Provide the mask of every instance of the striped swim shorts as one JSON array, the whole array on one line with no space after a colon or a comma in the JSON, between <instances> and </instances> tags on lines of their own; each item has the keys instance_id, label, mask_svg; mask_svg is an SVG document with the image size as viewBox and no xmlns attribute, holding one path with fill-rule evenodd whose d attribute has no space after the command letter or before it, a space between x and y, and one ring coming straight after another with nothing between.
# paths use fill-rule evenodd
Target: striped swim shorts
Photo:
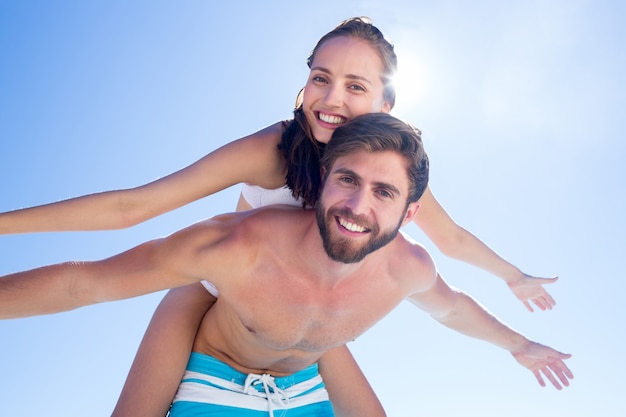
<instances>
[{"instance_id":1,"label":"striped swim shorts","mask_svg":"<svg viewBox=\"0 0 626 417\"><path fill-rule=\"evenodd\" d=\"M301 371L285 377L273 377L267 374L245 374L214 358L200 353L192 352L184 375L173 403L170 413L171 417L233 416L252 417L298 417L302 416L313 417L333 417L334 413L326 390L316 364L312 365Z\"/></svg>"}]
</instances>

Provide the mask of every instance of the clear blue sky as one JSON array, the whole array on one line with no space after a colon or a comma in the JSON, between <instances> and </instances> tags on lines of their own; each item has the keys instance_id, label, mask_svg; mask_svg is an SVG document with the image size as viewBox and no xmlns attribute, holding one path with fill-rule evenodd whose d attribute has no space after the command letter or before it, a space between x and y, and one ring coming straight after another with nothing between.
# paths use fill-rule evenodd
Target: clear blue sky
<instances>
[{"instance_id":1,"label":"clear blue sky","mask_svg":"<svg viewBox=\"0 0 626 417\"><path fill-rule=\"evenodd\" d=\"M542 387L504 351L446 330L407 302L350 346L392 417L505 416L626 416L624 346L623 269L626 203L624 126L626 57L626 7L619 1L333 1L303 2L29 1L1 1L0 7L0 212L97 191L135 186L177 170L223 144L289 116L292 104L307 75L305 59L318 38L344 18L368 14L396 46L401 70L397 105L393 113L421 128L431 160L431 188L448 211L460 223L528 273L562 277L550 290L559 305L551 312L528 313L501 282L488 273L443 257L413 225L405 230L429 247L444 278L474 295L495 314L530 337L575 355L568 363L576 376L571 387L561 392ZM51 316L0 322L0 403L6 416L107 416L112 409L147 323L162 293ZM0 274L72 259L100 259L210 216L234 209L239 187L234 188L125 231L17 235L0 237Z\"/></svg>"}]
</instances>

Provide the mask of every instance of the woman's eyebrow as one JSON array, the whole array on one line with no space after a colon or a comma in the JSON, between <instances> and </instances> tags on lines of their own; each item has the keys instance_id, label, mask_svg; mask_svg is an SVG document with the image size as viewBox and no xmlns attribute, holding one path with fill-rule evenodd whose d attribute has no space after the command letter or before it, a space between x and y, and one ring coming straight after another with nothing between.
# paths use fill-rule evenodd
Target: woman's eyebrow
<instances>
[{"instance_id":1,"label":"woman's eyebrow","mask_svg":"<svg viewBox=\"0 0 626 417\"><path fill-rule=\"evenodd\" d=\"M365 82L371 85L372 84L370 80L362 76L354 74L347 74L346 77L353 80L357 80ZM332 72L328 69L324 67L318 66L314 67L312 67L310 71L319 71L325 73L332 76Z\"/></svg>"}]
</instances>

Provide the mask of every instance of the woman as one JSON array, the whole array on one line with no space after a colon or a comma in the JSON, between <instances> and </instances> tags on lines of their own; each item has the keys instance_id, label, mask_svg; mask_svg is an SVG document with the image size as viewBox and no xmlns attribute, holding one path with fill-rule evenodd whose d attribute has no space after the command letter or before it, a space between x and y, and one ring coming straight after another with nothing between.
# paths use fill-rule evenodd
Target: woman
<instances>
[{"instance_id":1,"label":"woman","mask_svg":"<svg viewBox=\"0 0 626 417\"><path fill-rule=\"evenodd\" d=\"M277 123L251 135L235 141L213 152L181 171L140 187L85 196L49 205L0 214L0 233L21 233L43 231L114 229L128 227L238 183L253 184L274 191L245 187L237 209L244 209L273 202L285 202L285 182L299 200L292 203L301 205L314 200L319 182L319 154L337 126L357 115L369 112L389 112L394 107L395 93L391 80L396 68L396 58L392 47L370 22L351 18L323 37L313 51L308 61L311 71L293 121ZM192 287L171 291L159 307L147 332L115 412L116 415L137 414L137 409L149 415L161 415L172 397L186 363L197 326L211 299L205 292ZM421 200L421 209L415 221L444 254L478 266L502 278L531 312L531 302L542 310L551 308L555 303L541 285L556 280L528 276L499 256L478 239L455 223L427 189ZM329 356L320 362L320 368L339 413L346 411L354 412L354 391L344 390L347 372L352 372L355 378L363 378L359 371L349 367L345 349L336 354L341 360ZM274 200L274 193L283 193ZM335 369L342 365L341 373ZM158 367L148 365L158 363Z\"/></svg>"}]
</instances>

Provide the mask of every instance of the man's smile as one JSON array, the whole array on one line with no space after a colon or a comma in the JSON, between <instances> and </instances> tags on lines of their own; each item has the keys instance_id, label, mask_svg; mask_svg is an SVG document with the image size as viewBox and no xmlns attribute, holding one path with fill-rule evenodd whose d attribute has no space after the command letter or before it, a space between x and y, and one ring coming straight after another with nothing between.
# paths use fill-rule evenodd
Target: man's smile
<instances>
[{"instance_id":1,"label":"man's smile","mask_svg":"<svg viewBox=\"0 0 626 417\"><path fill-rule=\"evenodd\" d=\"M367 228L359 225L341 217L337 216L335 217L340 226L341 225L344 229L345 229L351 232L360 233L366 233L371 231Z\"/></svg>"}]
</instances>

